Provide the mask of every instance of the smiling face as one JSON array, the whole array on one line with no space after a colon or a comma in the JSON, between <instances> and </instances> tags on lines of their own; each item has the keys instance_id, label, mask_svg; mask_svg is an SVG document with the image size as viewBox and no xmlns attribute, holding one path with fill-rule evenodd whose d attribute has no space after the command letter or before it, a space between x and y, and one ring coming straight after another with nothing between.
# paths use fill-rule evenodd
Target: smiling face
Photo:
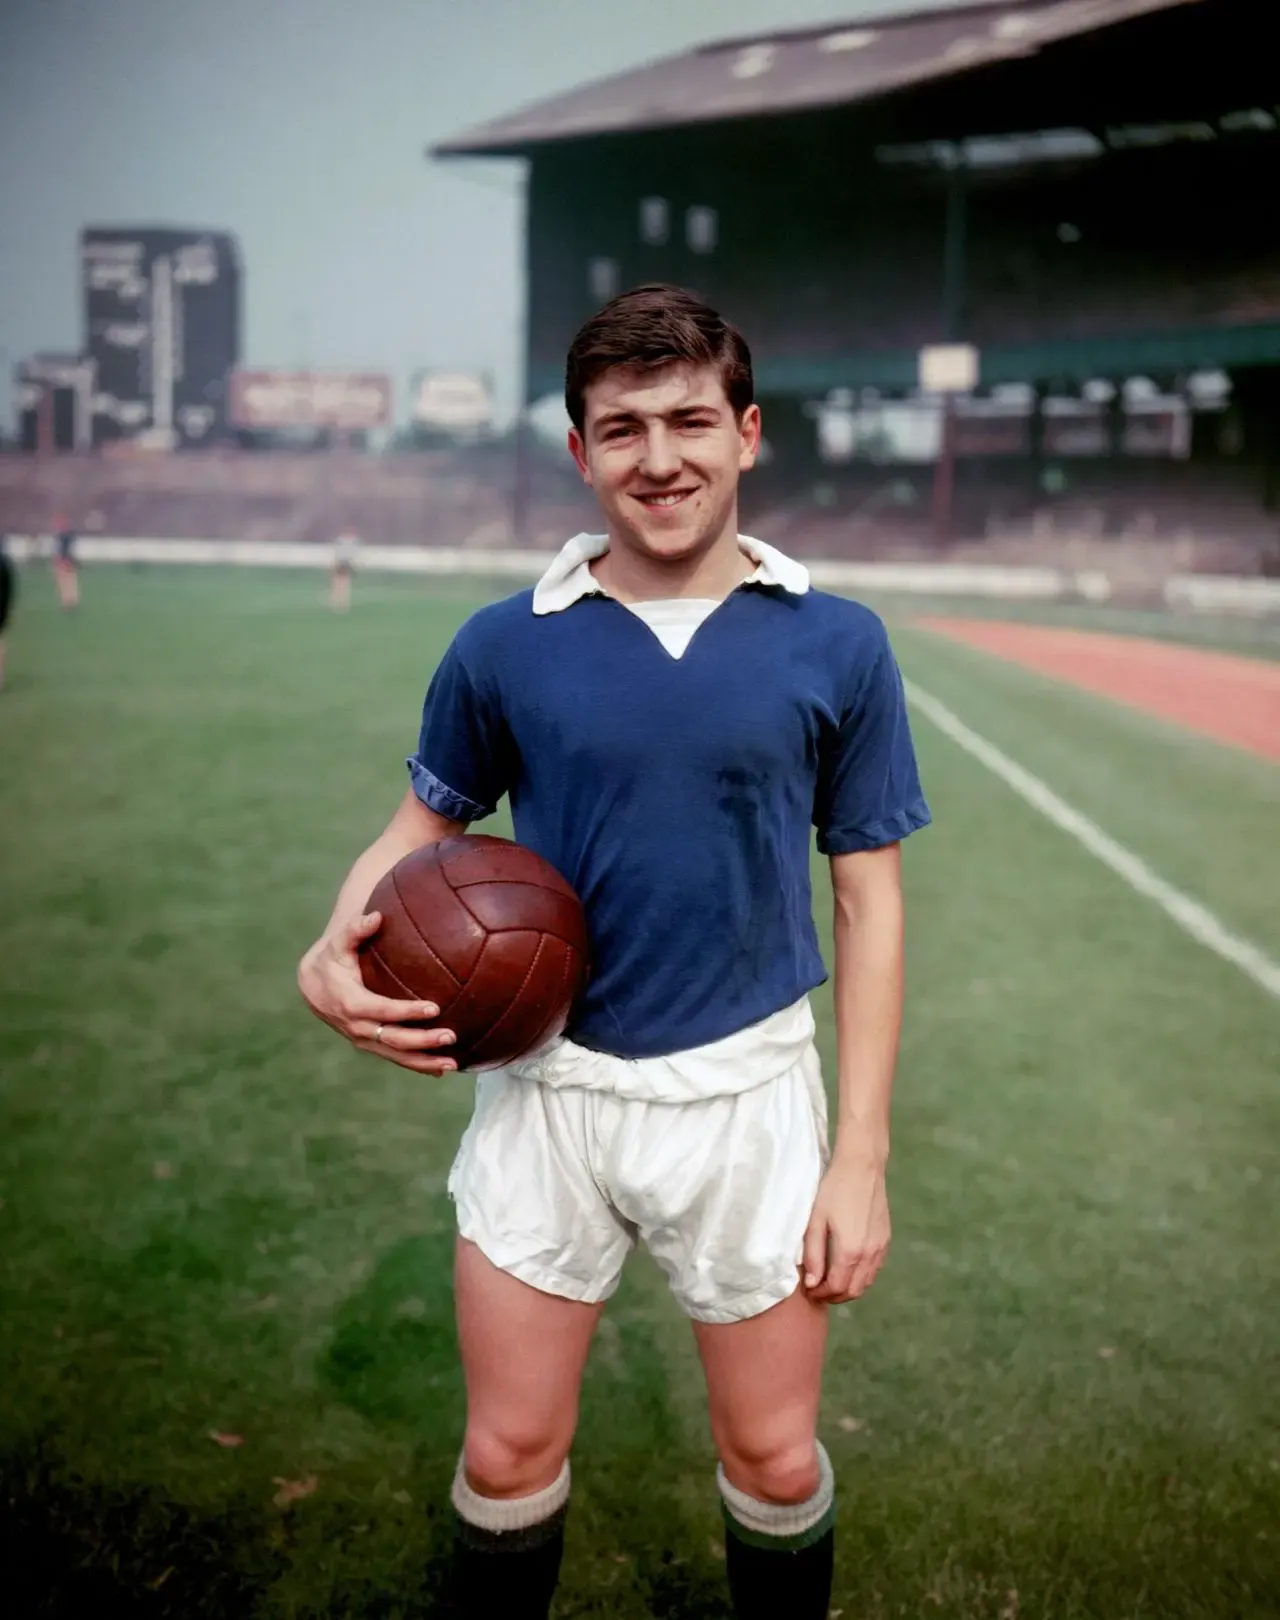
<instances>
[{"instance_id":1,"label":"smiling face","mask_svg":"<svg viewBox=\"0 0 1280 1620\"><path fill-rule=\"evenodd\" d=\"M602 373L585 391L583 427L570 430L569 446L588 486L593 490L604 513L611 542L649 560L663 562L690 561L709 552L721 540L737 541L737 493L740 474L754 464L760 443L760 414L753 403L737 419L716 367L675 363L655 368L614 367Z\"/></svg>"}]
</instances>

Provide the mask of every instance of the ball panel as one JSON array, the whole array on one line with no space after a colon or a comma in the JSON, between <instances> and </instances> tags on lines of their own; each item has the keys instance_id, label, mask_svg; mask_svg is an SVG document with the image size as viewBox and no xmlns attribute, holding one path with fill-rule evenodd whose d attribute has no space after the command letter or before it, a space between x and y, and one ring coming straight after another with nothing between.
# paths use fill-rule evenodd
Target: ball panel
<instances>
[{"instance_id":1,"label":"ball panel","mask_svg":"<svg viewBox=\"0 0 1280 1620\"><path fill-rule=\"evenodd\" d=\"M391 872L378 881L365 909L381 911L383 921L377 934L361 948L362 958L375 943L381 960L392 967L401 983L408 986L413 997L433 1000L442 1004L453 999L459 988L460 980L432 949L403 903Z\"/></svg>"},{"instance_id":2,"label":"ball panel","mask_svg":"<svg viewBox=\"0 0 1280 1620\"><path fill-rule=\"evenodd\" d=\"M465 906L447 882L440 868L424 862L415 869L402 870L399 864L389 875L403 911L431 950L459 983L466 982L485 944L485 929L472 911Z\"/></svg>"},{"instance_id":3,"label":"ball panel","mask_svg":"<svg viewBox=\"0 0 1280 1620\"><path fill-rule=\"evenodd\" d=\"M544 934L537 959L508 1017L519 1019L524 1041L523 1052L531 1051L564 1032L572 1005L584 982L585 959L580 953L557 937ZM499 1032L505 1032L509 1020L504 1019Z\"/></svg>"},{"instance_id":4,"label":"ball panel","mask_svg":"<svg viewBox=\"0 0 1280 1620\"><path fill-rule=\"evenodd\" d=\"M476 883L503 882L524 882L555 890L576 899L573 889L551 864L527 848L499 839L467 838L465 847L442 857L441 866L450 885L457 889Z\"/></svg>"},{"instance_id":5,"label":"ball panel","mask_svg":"<svg viewBox=\"0 0 1280 1620\"><path fill-rule=\"evenodd\" d=\"M521 989L497 1023L478 1041L471 1054L470 1067L478 1069L497 1067L530 1053L564 1029L575 990L580 982L581 960L576 952L554 936L542 935Z\"/></svg>"},{"instance_id":6,"label":"ball panel","mask_svg":"<svg viewBox=\"0 0 1280 1620\"><path fill-rule=\"evenodd\" d=\"M389 937L385 922L383 929L360 949L361 974L366 987L378 994L399 1000L427 1000L435 1002L442 1010L441 1023L445 1012L457 998L459 985L438 960L423 951L409 955L393 931ZM417 933L407 928L407 933L416 939Z\"/></svg>"},{"instance_id":7,"label":"ball panel","mask_svg":"<svg viewBox=\"0 0 1280 1620\"><path fill-rule=\"evenodd\" d=\"M495 932L513 928L532 929L556 936L577 948L585 949L585 934L580 906L577 901L545 887L523 882L489 882L471 884L457 891L458 900L486 931Z\"/></svg>"},{"instance_id":8,"label":"ball panel","mask_svg":"<svg viewBox=\"0 0 1280 1620\"><path fill-rule=\"evenodd\" d=\"M535 957L542 936L532 931L513 930L488 937L475 969L450 1006L447 1026L455 1032L458 1068L475 1068L474 1055L481 1042L500 1021L513 998L522 987Z\"/></svg>"},{"instance_id":9,"label":"ball panel","mask_svg":"<svg viewBox=\"0 0 1280 1620\"><path fill-rule=\"evenodd\" d=\"M399 1000L424 999L400 979L394 970L379 953L375 943L371 942L361 950L361 971L365 986L376 994ZM455 993L451 987L451 994Z\"/></svg>"}]
</instances>

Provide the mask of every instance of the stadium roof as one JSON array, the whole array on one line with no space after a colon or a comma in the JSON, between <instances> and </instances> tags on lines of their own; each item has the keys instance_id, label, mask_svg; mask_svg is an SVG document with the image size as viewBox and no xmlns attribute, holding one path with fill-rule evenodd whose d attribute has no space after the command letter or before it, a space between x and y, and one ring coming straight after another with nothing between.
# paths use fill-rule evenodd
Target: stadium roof
<instances>
[{"instance_id":1,"label":"stadium roof","mask_svg":"<svg viewBox=\"0 0 1280 1620\"><path fill-rule=\"evenodd\" d=\"M940 10L933 7L850 23L715 42L581 87L470 130L434 147L433 155L516 156L546 144L598 135L805 110L860 102L1001 61L1033 56L1043 47L1139 17L1203 0L977 0L969 6Z\"/></svg>"}]
</instances>

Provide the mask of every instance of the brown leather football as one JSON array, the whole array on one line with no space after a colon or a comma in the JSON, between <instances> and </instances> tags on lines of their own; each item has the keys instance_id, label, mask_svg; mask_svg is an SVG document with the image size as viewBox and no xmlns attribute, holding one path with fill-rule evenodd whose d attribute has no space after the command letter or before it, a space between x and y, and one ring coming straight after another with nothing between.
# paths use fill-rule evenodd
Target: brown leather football
<instances>
[{"instance_id":1,"label":"brown leather football","mask_svg":"<svg viewBox=\"0 0 1280 1620\"><path fill-rule=\"evenodd\" d=\"M572 888L549 863L524 846L491 836L461 835L419 848L399 862L377 884L365 909L382 913L380 930L360 948L362 975L367 988L390 998L431 1000L442 1009L434 1023L455 1031L457 1044L439 1051L456 1059L459 1069L483 1070L514 1061L563 1031L588 971L588 935L582 905Z\"/></svg>"}]
</instances>

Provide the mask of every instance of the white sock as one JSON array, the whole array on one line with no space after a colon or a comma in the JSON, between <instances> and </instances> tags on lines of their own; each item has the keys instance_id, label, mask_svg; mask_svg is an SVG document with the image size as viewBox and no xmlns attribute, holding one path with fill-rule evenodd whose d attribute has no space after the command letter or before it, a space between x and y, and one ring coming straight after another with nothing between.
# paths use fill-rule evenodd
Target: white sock
<instances>
[{"instance_id":1,"label":"white sock","mask_svg":"<svg viewBox=\"0 0 1280 1620\"><path fill-rule=\"evenodd\" d=\"M738 1489L727 1479L722 1464L717 1467L717 1484L729 1516L740 1526L758 1536L785 1539L804 1535L832 1513L834 1505L834 1473L829 1457L822 1444L818 1442L819 1481L817 1489L810 1498L795 1504L770 1503L759 1500Z\"/></svg>"},{"instance_id":2,"label":"white sock","mask_svg":"<svg viewBox=\"0 0 1280 1620\"><path fill-rule=\"evenodd\" d=\"M466 1479L464 1463L460 1457L451 1491L452 1503L461 1518L474 1527L495 1534L527 1529L551 1519L566 1506L570 1492L570 1467L567 1459L558 1476L550 1485L531 1495L510 1499L487 1498L472 1488Z\"/></svg>"}]
</instances>

